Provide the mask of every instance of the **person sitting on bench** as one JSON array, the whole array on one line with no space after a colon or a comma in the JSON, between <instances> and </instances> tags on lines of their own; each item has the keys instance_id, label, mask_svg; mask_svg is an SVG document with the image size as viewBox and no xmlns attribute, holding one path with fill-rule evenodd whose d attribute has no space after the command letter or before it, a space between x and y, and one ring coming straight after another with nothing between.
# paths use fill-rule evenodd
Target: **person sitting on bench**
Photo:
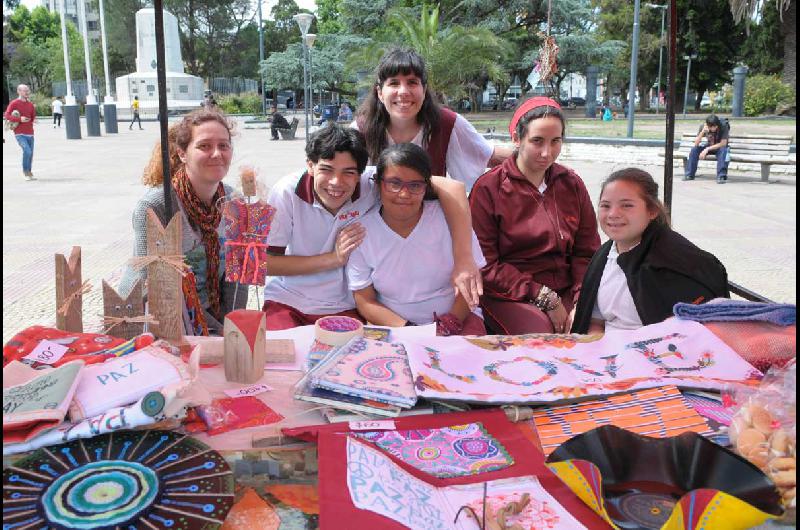
<instances>
[{"instance_id":1,"label":"person sitting on bench","mask_svg":"<svg viewBox=\"0 0 800 530\"><path fill-rule=\"evenodd\" d=\"M290 129L291 127L290 123L286 119L283 115L278 112L277 104L271 107L272 114L271 123L271 130L272 140L279 140L278 129Z\"/></svg>"},{"instance_id":2,"label":"person sitting on bench","mask_svg":"<svg viewBox=\"0 0 800 530\"><path fill-rule=\"evenodd\" d=\"M695 140L695 144L689 155L684 181L694 180L699 160L703 160L710 154L716 154L717 170L717 184L724 184L727 180L727 172L729 160L729 149L728 145L729 127L725 124L716 115L711 114L706 119Z\"/></svg>"}]
</instances>

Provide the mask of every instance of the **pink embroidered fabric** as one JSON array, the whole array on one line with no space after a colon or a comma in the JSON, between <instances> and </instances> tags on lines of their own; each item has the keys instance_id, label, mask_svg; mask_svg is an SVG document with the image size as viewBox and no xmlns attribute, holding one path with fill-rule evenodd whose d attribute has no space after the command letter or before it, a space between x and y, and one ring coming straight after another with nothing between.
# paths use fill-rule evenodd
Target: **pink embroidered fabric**
<instances>
[{"instance_id":1,"label":"pink embroidered fabric","mask_svg":"<svg viewBox=\"0 0 800 530\"><path fill-rule=\"evenodd\" d=\"M513 459L499 442L487 432L481 423L464 424L438 429L431 429L396 431L377 431L355 434L359 437L369 441L413 467L436 477L445 478L476 474L505 468L513 464Z\"/></svg>"},{"instance_id":2,"label":"pink embroidered fabric","mask_svg":"<svg viewBox=\"0 0 800 530\"><path fill-rule=\"evenodd\" d=\"M267 271L267 239L276 210L266 202L258 201L247 204L244 199L234 199L225 203L223 210L223 236L226 248L225 259L225 277L226 281L252 285L264 285Z\"/></svg>"}]
</instances>

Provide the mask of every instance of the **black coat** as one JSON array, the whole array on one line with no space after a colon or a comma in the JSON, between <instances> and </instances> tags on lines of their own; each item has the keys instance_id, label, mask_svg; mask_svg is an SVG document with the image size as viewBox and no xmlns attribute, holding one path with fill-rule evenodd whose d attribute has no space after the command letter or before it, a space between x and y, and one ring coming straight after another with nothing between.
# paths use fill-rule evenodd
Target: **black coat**
<instances>
[{"instance_id":1,"label":"black coat","mask_svg":"<svg viewBox=\"0 0 800 530\"><path fill-rule=\"evenodd\" d=\"M729 297L727 274L724 266L715 256L701 249L666 225L651 223L643 234L641 243L629 251L619 255L616 261L625 274L630 292L642 323L646 325L660 322L673 315L673 307L677 302L694 303L703 303L718 297ZM588 333L592 312L597 299L598 289L613 241L607 241L593 256L583 281L572 329L572 333Z\"/></svg>"}]
</instances>

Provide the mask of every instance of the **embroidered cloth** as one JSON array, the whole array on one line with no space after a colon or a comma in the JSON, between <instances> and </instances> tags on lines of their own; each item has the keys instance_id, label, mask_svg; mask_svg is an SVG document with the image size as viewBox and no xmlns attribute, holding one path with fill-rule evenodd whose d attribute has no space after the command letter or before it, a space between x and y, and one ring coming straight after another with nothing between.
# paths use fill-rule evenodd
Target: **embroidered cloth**
<instances>
[{"instance_id":1,"label":"embroidered cloth","mask_svg":"<svg viewBox=\"0 0 800 530\"><path fill-rule=\"evenodd\" d=\"M465 530L475 528L475 521L463 512L454 525L453 522L460 507L482 502L484 489L483 483L442 487L436 487L409 474L377 450L356 441L352 437L347 439L347 485L353 505L357 508L374 512L389 518L411 529L447 529L454 528ZM487 493L505 498L515 493L527 493L537 506L547 511L547 526L531 528L545 528L551 530L579 530L585 528L558 503L540 484L535 475L487 482ZM520 521L533 521L541 515L529 510L520 514Z\"/></svg>"},{"instance_id":2,"label":"embroidered cloth","mask_svg":"<svg viewBox=\"0 0 800 530\"><path fill-rule=\"evenodd\" d=\"M434 429L421 429L398 431L375 431L355 434L359 437L365 439L410 465L424 472L437 477L451 477L476 474L505 468L513 464L513 460L504 447L492 436L486 430L480 422Z\"/></svg>"},{"instance_id":3,"label":"embroidered cloth","mask_svg":"<svg viewBox=\"0 0 800 530\"><path fill-rule=\"evenodd\" d=\"M250 285L264 285L267 272L267 239L276 210L266 202L258 201L247 204L244 199L239 198L226 202L223 211L223 235L226 247L225 268L225 280L231 282L237 282Z\"/></svg>"},{"instance_id":4,"label":"embroidered cloth","mask_svg":"<svg viewBox=\"0 0 800 530\"><path fill-rule=\"evenodd\" d=\"M420 397L488 402L545 402L579 397L607 395L634 390L669 385L707 389L720 389L732 382L755 384L763 375L700 323L670 319L664 322L644 327L637 330L609 332L602 336L536 334L512 336L460 337L439 337L416 342L406 342L409 360L417 393Z\"/></svg>"}]
</instances>

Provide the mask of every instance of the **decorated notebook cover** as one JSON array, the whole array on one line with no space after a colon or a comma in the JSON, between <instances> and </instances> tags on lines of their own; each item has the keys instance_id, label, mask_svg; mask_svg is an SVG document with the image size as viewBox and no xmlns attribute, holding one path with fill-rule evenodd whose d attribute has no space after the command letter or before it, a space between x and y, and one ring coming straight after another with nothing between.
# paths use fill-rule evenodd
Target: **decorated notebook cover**
<instances>
[{"instance_id":1,"label":"decorated notebook cover","mask_svg":"<svg viewBox=\"0 0 800 530\"><path fill-rule=\"evenodd\" d=\"M674 386L665 386L561 406L545 407L535 410L531 421L535 424L544 453L548 455L562 443L577 435L603 425L614 425L647 436L659 438L671 437L686 431L692 431L702 435L711 435L712 431L704 420L684 399L680 391Z\"/></svg>"},{"instance_id":2,"label":"decorated notebook cover","mask_svg":"<svg viewBox=\"0 0 800 530\"><path fill-rule=\"evenodd\" d=\"M3 368L3 444L7 444L27 442L38 435L56 427L64 420L81 376L84 365L83 361L76 360L52 369L36 370L18 361L12 361Z\"/></svg>"},{"instance_id":3,"label":"decorated notebook cover","mask_svg":"<svg viewBox=\"0 0 800 530\"><path fill-rule=\"evenodd\" d=\"M320 388L311 387L307 385L302 389L298 389L295 393L294 397L299 400L326 405L339 409L352 411L367 414L373 414L388 417L397 417L401 411L399 407L385 403Z\"/></svg>"},{"instance_id":4,"label":"decorated notebook cover","mask_svg":"<svg viewBox=\"0 0 800 530\"><path fill-rule=\"evenodd\" d=\"M420 397L485 402L544 402L588 396L597 396L668 385L708 389L720 389L732 382L756 383L762 375L728 346L702 325L695 322L670 319L664 322L629 331L610 332L603 335L561 335L539 334L511 336L462 337L440 337L414 342L406 342L409 363L413 374L415 387Z\"/></svg>"},{"instance_id":5,"label":"decorated notebook cover","mask_svg":"<svg viewBox=\"0 0 800 530\"><path fill-rule=\"evenodd\" d=\"M513 460L501 443L488 433L481 422L440 428L391 431L375 431L355 434L356 436L371 442L399 459L421 471L440 478L445 478L477 474L505 468L513 464Z\"/></svg>"},{"instance_id":6,"label":"decorated notebook cover","mask_svg":"<svg viewBox=\"0 0 800 530\"><path fill-rule=\"evenodd\" d=\"M413 385L405 348L399 343L391 343L356 337L319 365L319 371L312 376L312 386L396 405L403 408L411 408L417 400Z\"/></svg>"},{"instance_id":7,"label":"decorated notebook cover","mask_svg":"<svg viewBox=\"0 0 800 530\"><path fill-rule=\"evenodd\" d=\"M494 511L515 496L527 494L530 502L524 510L508 520L527 528L555 530L580 530L585 528L556 501L539 483L535 476L529 476L472 484L437 488L413 476L401 468L380 451L350 437L347 441L347 484L351 499L356 508L373 512L391 519L411 529L437 530L442 529L476 530L480 528L479 523L467 510L462 510L455 524L456 515L462 506L470 506L480 518L485 490L487 506Z\"/></svg>"}]
</instances>

